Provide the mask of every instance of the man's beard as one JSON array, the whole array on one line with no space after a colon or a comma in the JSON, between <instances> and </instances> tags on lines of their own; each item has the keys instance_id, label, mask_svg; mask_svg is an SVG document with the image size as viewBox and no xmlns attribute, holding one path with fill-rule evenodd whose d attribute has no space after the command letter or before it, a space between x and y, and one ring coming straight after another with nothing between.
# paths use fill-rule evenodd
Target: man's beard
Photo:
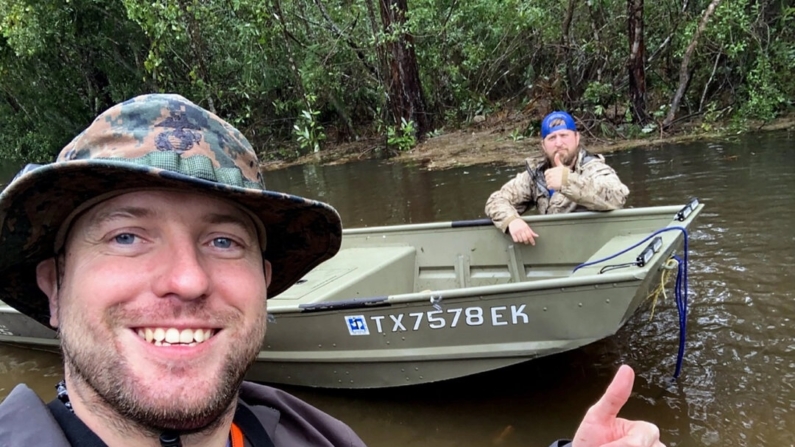
<instances>
[{"instance_id":1,"label":"man's beard","mask_svg":"<svg viewBox=\"0 0 795 447\"><path fill-rule=\"evenodd\" d=\"M265 333L266 323L265 303L254 327L232 343L223 363L221 371L216 377L207 377L211 384L197 383L194 389L205 388L211 390L207 398L189 407L178 394L169 399L171 405L159 405L141 397L149 381L157 381L158 377L141 378L134 376L130 363L114 347L113 343L86 343L80 341L86 339L103 340L77 319L68 319L62 327L79 329L75 331L60 330L61 343L66 369L77 387L82 389L82 395L89 399L88 405L91 410L98 413L120 431L143 432L156 436L164 430L176 430L186 434L212 430L222 422L222 415L231 410L246 372L256 359ZM103 319L103 327L116 327L110 323L117 320L112 314L123 312L112 308ZM179 374L183 366L174 365L168 373ZM97 399L91 398L92 393Z\"/></svg>"},{"instance_id":2,"label":"man's beard","mask_svg":"<svg viewBox=\"0 0 795 447\"><path fill-rule=\"evenodd\" d=\"M579 153L580 152L576 151L570 155L566 152L562 152L560 160L563 165L567 167L572 168L575 160L577 159ZM547 162L549 167L555 167L555 163L554 158L555 154L553 154L552 157L547 157Z\"/></svg>"}]
</instances>

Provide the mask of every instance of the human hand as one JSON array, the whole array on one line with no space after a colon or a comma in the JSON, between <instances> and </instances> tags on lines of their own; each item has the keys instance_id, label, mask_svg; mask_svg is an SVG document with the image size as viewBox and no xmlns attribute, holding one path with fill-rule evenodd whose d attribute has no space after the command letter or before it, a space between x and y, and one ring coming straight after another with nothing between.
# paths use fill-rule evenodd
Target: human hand
<instances>
[{"instance_id":1,"label":"human hand","mask_svg":"<svg viewBox=\"0 0 795 447\"><path fill-rule=\"evenodd\" d=\"M569 171L568 167L564 165L560 158L560 152L555 153L553 164L554 167L550 168L545 171L545 178L547 189L557 191L561 189L565 173L564 171Z\"/></svg>"},{"instance_id":2,"label":"human hand","mask_svg":"<svg viewBox=\"0 0 795 447\"><path fill-rule=\"evenodd\" d=\"M535 240L534 238L538 236L523 219L515 219L508 225L509 232L514 242L535 245Z\"/></svg>"},{"instance_id":3,"label":"human hand","mask_svg":"<svg viewBox=\"0 0 795 447\"><path fill-rule=\"evenodd\" d=\"M631 421L617 417L618 413L630 396L634 380L634 371L628 365L622 365L601 399L588 410L576 433L571 447L665 447L659 439L659 430L657 426L651 423L643 421Z\"/></svg>"}]
</instances>

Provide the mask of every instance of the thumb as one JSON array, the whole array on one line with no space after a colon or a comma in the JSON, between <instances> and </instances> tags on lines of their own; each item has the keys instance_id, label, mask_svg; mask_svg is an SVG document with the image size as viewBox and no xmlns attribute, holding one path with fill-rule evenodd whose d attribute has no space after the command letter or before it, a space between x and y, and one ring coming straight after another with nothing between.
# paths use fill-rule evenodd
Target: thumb
<instances>
[{"instance_id":1,"label":"thumb","mask_svg":"<svg viewBox=\"0 0 795 447\"><path fill-rule=\"evenodd\" d=\"M591 407L588 413L593 422L607 424L615 419L623 406L628 400L631 394L632 387L634 380L634 372L631 367L622 364L611 383L602 397L595 405Z\"/></svg>"},{"instance_id":2,"label":"thumb","mask_svg":"<svg viewBox=\"0 0 795 447\"><path fill-rule=\"evenodd\" d=\"M558 167L563 166L563 164L560 158L560 152L556 152L554 158L554 167Z\"/></svg>"}]
</instances>

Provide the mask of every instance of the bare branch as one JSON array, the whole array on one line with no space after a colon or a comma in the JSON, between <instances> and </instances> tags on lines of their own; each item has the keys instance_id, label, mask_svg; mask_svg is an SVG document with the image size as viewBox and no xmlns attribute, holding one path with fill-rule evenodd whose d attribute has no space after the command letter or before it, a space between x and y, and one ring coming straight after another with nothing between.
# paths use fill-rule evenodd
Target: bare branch
<instances>
[{"instance_id":1,"label":"bare branch","mask_svg":"<svg viewBox=\"0 0 795 447\"><path fill-rule=\"evenodd\" d=\"M672 101L670 110L663 123L663 127L666 128L672 123L678 110L679 104L685 92L690 76L688 66L693 53L697 45L699 37L706 27L709 19L722 0L712 0L710 4L705 11L693 37L684 54L680 69L680 79L679 86Z\"/></svg>"},{"instance_id":2,"label":"bare branch","mask_svg":"<svg viewBox=\"0 0 795 447\"><path fill-rule=\"evenodd\" d=\"M672 31L660 45L651 55L647 60L646 69L647 71L651 67L652 63L656 58L662 51L671 41L673 36L677 32L679 22L675 22L674 27ZM684 13L688 6L689 1L685 0L681 12Z\"/></svg>"},{"instance_id":3,"label":"bare branch","mask_svg":"<svg viewBox=\"0 0 795 447\"><path fill-rule=\"evenodd\" d=\"M716 72L721 55L723 54L720 50L716 56L712 71L710 76L705 84L704 88L699 105L699 112L703 110L704 102L707 94L708 88L713 79Z\"/></svg>"},{"instance_id":4,"label":"bare branch","mask_svg":"<svg viewBox=\"0 0 795 447\"><path fill-rule=\"evenodd\" d=\"M377 81L379 77L377 69L369 64L363 50L358 47L355 42L340 29L329 15L322 1L318 0L314 0L314 2L320 11L327 23L329 28L336 37L345 41L354 52L359 60Z\"/></svg>"}]
</instances>

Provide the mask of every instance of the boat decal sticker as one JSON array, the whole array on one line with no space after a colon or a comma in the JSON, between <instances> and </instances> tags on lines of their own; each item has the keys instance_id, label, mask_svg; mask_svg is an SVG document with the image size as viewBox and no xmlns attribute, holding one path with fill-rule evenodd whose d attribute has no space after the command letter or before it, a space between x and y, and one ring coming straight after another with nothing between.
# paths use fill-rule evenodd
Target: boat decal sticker
<instances>
[{"instance_id":1,"label":"boat decal sticker","mask_svg":"<svg viewBox=\"0 0 795 447\"><path fill-rule=\"evenodd\" d=\"M365 317L362 315L357 315L353 316L345 316L345 319L350 335L368 335L370 334Z\"/></svg>"},{"instance_id":2,"label":"boat decal sticker","mask_svg":"<svg viewBox=\"0 0 795 447\"><path fill-rule=\"evenodd\" d=\"M368 317L361 315L344 317L350 335L369 335L368 322L375 325L375 333L417 331L425 327L432 329L453 328L464 326L502 326L528 324L529 318L525 309L527 305L496 306L485 308L477 306L462 308L448 308L444 310L431 310L423 312L414 312L385 315L372 315Z\"/></svg>"}]
</instances>

